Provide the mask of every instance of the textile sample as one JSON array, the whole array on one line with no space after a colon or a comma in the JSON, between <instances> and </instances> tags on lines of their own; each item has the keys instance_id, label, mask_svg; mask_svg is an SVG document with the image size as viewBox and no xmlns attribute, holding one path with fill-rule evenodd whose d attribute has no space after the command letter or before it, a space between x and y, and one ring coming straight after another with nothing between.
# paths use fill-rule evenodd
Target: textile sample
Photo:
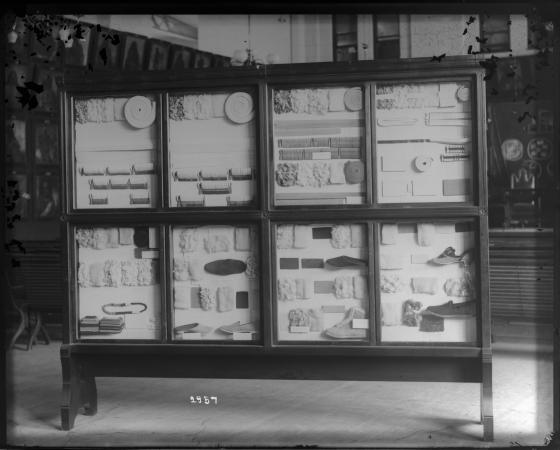
<instances>
[{"instance_id":1,"label":"textile sample","mask_svg":"<svg viewBox=\"0 0 560 450\"><path fill-rule=\"evenodd\" d=\"M304 249L308 247L311 241L311 230L309 226L305 225L294 225L294 238L293 247L299 249Z\"/></svg>"},{"instance_id":2,"label":"textile sample","mask_svg":"<svg viewBox=\"0 0 560 450\"><path fill-rule=\"evenodd\" d=\"M397 243L398 229L397 224L383 224L381 230L381 243L385 245L391 245Z\"/></svg>"},{"instance_id":3,"label":"textile sample","mask_svg":"<svg viewBox=\"0 0 560 450\"><path fill-rule=\"evenodd\" d=\"M387 302L381 301L381 312L382 324L385 326L394 326L401 325L402 321L402 306L395 302L389 301Z\"/></svg>"},{"instance_id":4,"label":"textile sample","mask_svg":"<svg viewBox=\"0 0 560 450\"><path fill-rule=\"evenodd\" d=\"M222 286L217 288L217 310L220 312L225 312L232 311L235 307L235 292L231 286Z\"/></svg>"},{"instance_id":5,"label":"textile sample","mask_svg":"<svg viewBox=\"0 0 560 450\"><path fill-rule=\"evenodd\" d=\"M250 279L254 279L258 277L258 262L255 255L251 255L247 258L246 263L247 267L245 271L246 276Z\"/></svg>"},{"instance_id":6,"label":"textile sample","mask_svg":"<svg viewBox=\"0 0 560 450\"><path fill-rule=\"evenodd\" d=\"M430 314L422 314L420 324L419 331L426 332L440 332L444 331L444 319L440 317L434 316Z\"/></svg>"},{"instance_id":7,"label":"textile sample","mask_svg":"<svg viewBox=\"0 0 560 450\"><path fill-rule=\"evenodd\" d=\"M180 230L179 239L179 247L182 252L194 252L199 250L201 241L199 233L197 229L191 228Z\"/></svg>"},{"instance_id":8,"label":"textile sample","mask_svg":"<svg viewBox=\"0 0 560 450\"><path fill-rule=\"evenodd\" d=\"M331 234L331 243L332 247L337 249L348 248L351 243L351 230L349 225L336 225L332 227Z\"/></svg>"},{"instance_id":9,"label":"textile sample","mask_svg":"<svg viewBox=\"0 0 560 450\"><path fill-rule=\"evenodd\" d=\"M296 283L294 279L287 278L283 278L278 280L278 299L281 301L296 300Z\"/></svg>"},{"instance_id":10,"label":"textile sample","mask_svg":"<svg viewBox=\"0 0 560 450\"><path fill-rule=\"evenodd\" d=\"M344 276L342 277L336 277L334 282L335 292L335 296L339 299L343 299L352 298L354 294L353 289L353 284L352 277L348 276Z\"/></svg>"},{"instance_id":11,"label":"textile sample","mask_svg":"<svg viewBox=\"0 0 560 450\"><path fill-rule=\"evenodd\" d=\"M107 260L105 263L106 282L107 286L114 287L120 287L122 284L122 270L120 261L114 260Z\"/></svg>"},{"instance_id":12,"label":"textile sample","mask_svg":"<svg viewBox=\"0 0 560 450\"><path fill-rule=\"evenodd\" d=\"M288 249L293 247L294 241L294 225L277 225L277 235L276 244L278 249Z\"/></svg>"},{"instance_id":13,"label":"textile sample","mask_svg":"<svg viewBox=\"0 0 560 450\"><path fill-rule=\"evenodd\" d=\"M122 284L125 286L134 286L138 285L138 267L135 260L131 260L127 261L121 261L122 279Z\"/></svg>"},{"instance_id":14,"label":"textile sample","mask_svg":"<svg viewBox=\"0 0 560 450\"><path fill-rule=\"evenodd\" d=\"M309 317L306 311L300 308L290 310L288 314L289 324L290 327L305 327L309 326Z\"/></svg>"},{"instance_id":15,"label":"textile sample","mask_svg":"<svg viewBox=\"0 0 560 450\"><path fill-rule=\"evenodd\" d=\"M226 252L231 250L232 245L231 241L228 235L224 234L211 234L204 238L204 246L207 252L209 253Z\"/></svg>"},{"instance_id":16,"label":"textile sample","mask_svg":"<svg viewBox=\"0 0 560 450\"><path fill-rule=\"evenodd\" d=\"M472 295L473 291L472 284L468 278L463 277L461 278L450 278L445 281L443 289L448 296L464 297L468 297Z\"/></svg>"},{"instance_id":17,"label":"textile sample","mask_svg":"<svg viewBox=\"0 0 560 450\"><path fill-rule=\"evenodd\" d=\"M414 327L418 326L419 322L419 317L420 311L422 307L422 303L410 299L403 302L402 309L402 321L403 325Z\"/></svg>"},{"instance_id":18,"label":"textile sample","mask_svg":"<svg viewBox=\"0 0 560 450\"><path fill-rule=\"evenodd\" d=\"M438 288L438 278L432 277L413 277L411 280L411 285L413 293L436 295Z\"/></svg>"},{"instance_id":19,"label":"textile sample","mask_svg":"<svg viewBox=\"0 0 560 450\"><path fill-rule=\"evenodd\" d=\"M298 165L295 163L281 163L277 164L276 175L276 181L279 186L287 187L294 186L298 178Z\"/></svg>"},{"instance_id":20,"label":"textile sample","mask_svg":"<svg viewBox=\"0 0 560 450\"><path fill-rule=\"evenodd\" d=\"M207 311L213 309L216 303L216 297L215 293L212 289L204 287L200 287L200 303L202 310Z\"/></svg>"},{"instance_id":21,"label":"textile sample","mask_svg":"<svg viewBox=\"0 0 560 450\"><path fill-rule=\"evenodd\" d=\"M417 233L418 245L423 246L431 246L435 243L436 235L435 225L431 223L417 223Z\"/></svg>"},{"instance_id":22,"label":"textile sample","mask_svg":"<svg viewBox=\"0 0 560 450\"><path fill-rule=\"evenodd\" d=\"M386 270L397 270L403 268L403 259L402 255L398 255L386 253L380 253L380 268Z\"/></svg>"},{"instance_id":23,"label":"textile sample","mask_svg":"<svg viewBox=\"0 0 560 450\"><path fill-rule=\"evenodd\" d=\"M352 224L354 225L350 225L351 233L351 248L360 248L366 246L366 227L363 225Z\"/></svg>"},{"instance_id":24,"label":"textile sample","mask_svg":"<svg viewBox=\"0 0 560 450\"><path fill-rule=\"evenodd\" d=\"M400 292L404 289L405 285L397 274L381 274L380 281L380 287L382 292L387 293L395 293Z\"/></svg>"},{"instance_id":25,"label":"textile sample","mask_svg":"<svg viewBox=\"0 0 560 450\"><path fill-rule=\"evenodd\" d=\"M174 258L174 267L173 269L174 279L178 281L188 281L190 278L189 267L189 263L187 259L181 258Z\"/></svg>"},{"instance_id":26,"label":"textile sample","mask_svg":"<svg viewBox=\"0 0 560 450\"><path fill-rule=\"evenodd\" d=\"M184 287L176 286L174 288L174 308L177 309L187 310L190 309L190 304L191 300L190 295L190 289Z\"/></svg>"}]
</instances>

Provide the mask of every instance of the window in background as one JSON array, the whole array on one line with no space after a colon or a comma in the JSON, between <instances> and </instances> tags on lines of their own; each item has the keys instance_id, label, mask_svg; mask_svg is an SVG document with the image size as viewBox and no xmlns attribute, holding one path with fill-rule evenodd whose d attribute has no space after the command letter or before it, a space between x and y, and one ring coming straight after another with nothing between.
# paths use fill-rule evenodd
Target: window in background
<instances>
[{"instance_id":1,"label":"window in background","mask_svg":"<svg viewBox=\"0 0 560 450\"><path fill-rule=\"evenodd\" d=\"M510 47L510 20L509 15L492 15L494 16L480 15L480 28L481 52L488 52L509 51Z\"/></svg>"},{"instance_id":2,"label":"window in background","mask_svg":"<svg viewBox=\"0 0 560 450\"><path fill-rule=\"evenodd\" d=\"M333 15L333 58L335 62L350 62L357 61L358 56L357 51L357 15Z\"/></svg>"},{"instance_id":3,"label":"window in background","mask_svg":"<svg viewBox=\"0 0 560 450\"><path fill-rule=\"evenodd\" d=\"M386 15L374 15L374 59L391 59L400 57L400 41L399 18L398 14L390 14Z\"/></svg>"}]
</instances>

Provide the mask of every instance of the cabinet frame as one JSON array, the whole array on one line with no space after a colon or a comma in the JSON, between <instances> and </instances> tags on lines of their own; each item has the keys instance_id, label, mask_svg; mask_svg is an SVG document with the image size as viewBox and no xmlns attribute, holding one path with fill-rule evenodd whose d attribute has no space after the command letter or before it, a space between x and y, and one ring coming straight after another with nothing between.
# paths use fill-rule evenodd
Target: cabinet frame
<instances>
[{"instance_id":1,"label":"cabinet frame","mask_svg":"<svg viewBox=\"0 0 560 450\"><path fill-rule=\"evenodd\" d=\"M488 244L484 77L476 56L447 58L441 63L413 60L279 65L253 68L227 68L145 73L135 75L99 74L67 79L60 94L61 136L62 215L63 256L65 264L66 302L61 353L63 376L62 429L72 429L79 406L86 406L86 414L95 414L97 402L95 376L139 376L237 378L438 381L474 382L481 385L481 418L484 440L493 440L490 331L490 311L488 293ZM473 219L477 229L479 315L477 319L478 341L475 345L456 343L383 344L379 326L370 327L370 342L363 344L317 345L311 342L284 345L277 343L274 288L274 222L351 222L368 224L370 300L369 314L370 324L378 324L380 306L377 245L380 223L384 221L449 219ZM476 162L473 158L473 194L471 204L450 203L378 204L375 195L375 129L372 123L375 83L384 80L437 80L468 77L472 79L473 117L473 148L476 133ZM309 87L358 84L366 85L365 116L367 203L349 207L274 207L271 173L272 155L272 90L276 86L294 86L296 82ZM235 224L252 223L260 226L261 292L260 320L261 342L255 345L207 341L183 343L172 340L171 266L170 231L173 225ZM243 87L254 86L257 96L258 188L256 208L171 208L169 201L168 96L170 92ZM79 225L95 226L127 224L136 221L160 228L162 310L161 337L157 342L121 341L85 342L76 340L76 247L72 230ZM74 208L74 187L73 97L132 94L140 91L157 95L160 116L157 122L159 188L159 203L155 208L86 210Z\"/></svg>"}]
</instances>

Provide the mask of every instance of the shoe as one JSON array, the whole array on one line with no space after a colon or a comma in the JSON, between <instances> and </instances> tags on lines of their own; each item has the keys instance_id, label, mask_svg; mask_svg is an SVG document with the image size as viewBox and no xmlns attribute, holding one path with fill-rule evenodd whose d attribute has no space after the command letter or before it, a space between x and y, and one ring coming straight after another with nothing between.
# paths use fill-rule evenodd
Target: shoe
<instances>
[{"instance_id":1,"label":"shoe","mask_svg":"<svg viewBox=\"0 0 560 450\"><path fill-rule=\"evenodd\" d=\"M348 309L343 320L334 326L326 330L325 334L329 337L337 339L365 339L367 336L367 329L356 329L352 328L352 319L361 319L365 318L365 313L363 309L353 307Z\"/></svg>"},{"instance_id":2,"label":"shoe","mask_svg":"<svg viewBox=\"0 0 560 450\"><path fill-rule=\"evenodd\" d=\"M177 333L188 332L192 332L192 329L200 325L197 323L189 323L191 324L187 324L179 326L174 328L174 332Z\"/></svg>"},{"instance_id":3,"label":"shoe","mask_svg":"<svg viewBox=\"0 0 560 450\"><path fill-rule=\"evenodd\" d=\"M475 301L470 301L459 303L454 303L451 300L446 303L436 306L431 306L427 307L423 314L429 314L437 317L448 318L457 318L476 315L476 305Z\"/></svg>"},{"instance_id":4,"label":"shoe","mask_svg":"<svg viewBox=\"0 0 560 450\"><path fill-rule=\"evenodd\" d=\"M472 261L472 257L473 249L467 250L460 255L456 255L454 247L447 247L441 254L436 257L431 259L429 262L439 265L444 265L463 262L464 264L468 264Z\"/></svg>"},{"instance_id":5,"label":"shoe","mask_svg":"<svg viewBox=\"0 0 560 450\"><path fill-rule=\"evenodd\" d=\"M212 327L203 325L197 323L195 326L185 331L187 333L200 333L201 335L205 335L211 332L213 329Z\"/></svg>"},{"instance_id":6,"label":"shoe","mask_svg":"<svg viewBox=\"0 0 560 450\"><path fill-rule=\"evenodd\" d=\"M364 260L347 256L341 256L333 258L326 260L327 268L332 269L352 268L357 267L366 266L367 262Z\"/></svg>"},{"instance_id":7,"label":"shoe","mask_svg":"<svg viewBox=\"0 0 560 450\"><path fill-rule=\"evenodd\" d=\"M257 329L255 323L251 322L242 324L238 321L229 325L224 325L218 329L223 332L228 334L239 333L256 333Z\"/></svg>"}]
</instances>

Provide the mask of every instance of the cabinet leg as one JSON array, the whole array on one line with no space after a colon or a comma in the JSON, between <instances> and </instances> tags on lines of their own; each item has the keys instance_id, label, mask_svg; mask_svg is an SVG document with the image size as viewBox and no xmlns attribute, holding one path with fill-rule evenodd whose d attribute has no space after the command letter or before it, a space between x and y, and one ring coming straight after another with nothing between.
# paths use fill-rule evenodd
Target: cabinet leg
<instances>
[{"instance_id":1,"label":"cabinet leg","mask_svg":"<svg viewBox=\"0 0 560 450\"><path fill-rule=\"evenodd\" d=\"M61 428L66 431L73 428L76 416L78 412L81 400L80 385L80 376L77 362L72 358L70 347L66 345L62 345L60 352L62 369L63 384L62 389L61 420Z\"/></svg>"},{"instance_id":2,"label":"cabinet leg","mask_svg":"<svg viewBox=\"0 0 560 450\"><path fill-rule=\"evenodd\" d=\"M11 340L8 348L10 349L14 347L16 342L19 337L23 332L25 328L26 317L25 316L24 312L20 309L18 309L18 310L20 317L20 321L18 325L17 329L13 336Z\"/></svg>"},{"instance_id":3,"label":"cabinet leg","mask_svg":"<svg viewBox=\"0 0 560 450\"><path fill-rule=\"evenodd\" d=\"M483 441L491 441L494 439L493 426L493 410L492 387L492 373L491 348L482 348L482 379L480 392L481 396L480 402L481 410L481 422L483 426Z\"/></svg>"},{"instance_id":4,"label":"cabinet leg","mask_svg":"<svg viewBox=\"0 0 560 450\"><path fill-rule=\"evenodd\" d=\"M50 343L50 337L46 328L44 324L42 324L40 330L41 334L42 334L45 341L46 345L49 345Z\"/></svg>"},{"instance_id":5,"label":"cabinet leg","mask_svg":"<svg viewBox=\"0 0 560 450\"><path fill-rule=\"evenodd\" d=\"M27 350L31 350L33 343L36 343L37 336L42 325L42 318L40 313L39 312L35 312L34 314L35 318L35 323L28 341Z\"/></svg>"},{"instance_id":6,"label":"cabinet leg","mask_svg":"<svg viewBox=\"0 0 560 450\"><path fill-rule=\"evenodd\" d=\"M81 381L81 394L84 406L84 414L90 416L94 416L97 412L97 392L95 378L93 377L84 377Z\"/></svg>"}]
</instances>

